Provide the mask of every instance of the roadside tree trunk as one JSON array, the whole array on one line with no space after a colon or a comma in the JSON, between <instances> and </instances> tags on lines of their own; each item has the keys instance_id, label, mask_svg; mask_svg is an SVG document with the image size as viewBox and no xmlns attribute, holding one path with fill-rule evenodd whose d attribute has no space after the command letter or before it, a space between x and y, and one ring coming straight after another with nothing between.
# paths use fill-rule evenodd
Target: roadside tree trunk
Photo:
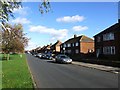
<instances>
[{"instance_id":1,"label":"roadside tree trunk","mask_svg":"<svg viewBox=\"0 0 120 90\"><path fill-rule=\"evenodd\" d=\"M10 54L8 52L7 57L7 62L10 58Z\"/></svg>"}]
</instances>

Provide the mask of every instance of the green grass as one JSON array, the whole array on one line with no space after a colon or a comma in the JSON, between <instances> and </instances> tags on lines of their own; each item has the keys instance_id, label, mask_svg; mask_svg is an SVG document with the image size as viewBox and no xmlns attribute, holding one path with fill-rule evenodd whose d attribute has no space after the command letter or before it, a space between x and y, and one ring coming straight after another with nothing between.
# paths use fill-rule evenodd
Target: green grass
<instances>
[{"instance_id":1,"label":"green grass","mask_svg":"<svg viewBox=\"0 0 120 90\"><path fill-rule=\"evenodd\" d=\"M2 62L0 61L0 90L2 89ZM1 60L2 55L0 53L0 58Z\"/></svg>"},{"instance_id":2,"label":"green grass","mask_svg":"<svg viewBox=\"0 0 120 90\"><path fill-rule=\"evenodd\" d=\"M28 69L27 63L26 60L26 56L23 54L21 58L20 55L16 54L12 55L10 55L10 60L8 61L4 60L4 61L0 61L1 62L2 62L2 88L33 88L33 85L30 73Z\"/></svg>"}]
</instances>

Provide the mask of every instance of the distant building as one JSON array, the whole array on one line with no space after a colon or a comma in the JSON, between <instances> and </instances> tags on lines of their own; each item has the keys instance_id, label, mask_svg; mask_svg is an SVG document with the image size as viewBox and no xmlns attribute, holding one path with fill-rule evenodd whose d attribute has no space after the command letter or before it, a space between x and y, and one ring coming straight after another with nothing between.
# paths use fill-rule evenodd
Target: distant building
<instances>
[{"instance_id":1,"label":"distant building","mask_svg":"<svg viewBox=\"0 0 120 90\"><path fill-rule=\"evenodd\" d=\"M94 51L94 40L84 35L79 36L75 35L74 34L74 38L71 38L63 43L62 45L61 43L61 53L64 53L69 55L74 59L79 59L83 57L85 57L83 56L89 53L93 53Z\"/></svg>"},{"instance_id":2,"label":"distant building","mask_svg":"<svg viewBox=\"0 0 120 90\"><path fill-rule=\"evenodd\" d=\"M38 47L35 49L36 53L39 53L41 49L40 45L39 47Z\"/></svg>"},{"instance_id":3,"label":"distant building","mask_svg":"<svg viewBox=\"0 0 120 90\"><path fill-rule=\"evenodd\" d=\"M39 53L51 53L50 46L51 48L51 43L50 45L44 46L39 50Z\"/></svg>"},{"instance_id":4,"label":"distant building","mask_svg":"<svg viewBox=\"0 0 120 90\"><path fill-rule=\"evenodd\" d=\"M96 57L99 58L109 59L116 60L120 60L120 23L117 23L113 25L101 32L94 36L95 40L95 49Z\"/></svg>"},{"instance_id":5,"label":"distant building","mask_svg":"<svg viewBox=\"0 0 120 90\"><path fill-rule=\"evenodd\" d=\"M51 51L54 53L59 53L60 51L60 45L63 43L59 40L57 40L57 42L50 47Z\"/></svg>"}]
</instances>

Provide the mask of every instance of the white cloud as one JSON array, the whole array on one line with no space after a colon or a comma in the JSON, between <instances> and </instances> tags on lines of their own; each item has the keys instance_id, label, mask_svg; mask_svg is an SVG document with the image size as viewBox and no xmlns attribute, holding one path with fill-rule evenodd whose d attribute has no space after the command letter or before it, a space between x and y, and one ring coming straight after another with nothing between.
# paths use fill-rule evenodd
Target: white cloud
<instances>
[{"instance_id":1,"label":"white cloud","mask_svg":"<svg viewBox=\"0 0 120 90\"><path fill-rule=\"evenodd\" d=\"M84 20L86 18L83 16L76 15L74 16L67 16L59 18L56 19L57 22L63 22L67 23L76 22L80 22Z\"/></svg>"},{"instance_id":2,"label":"white cloud","mask_svg":"<svg viewBox=\"0 0 120 90\"><path fill-rule=\"evenodd\" d=\"M67 37L68 31L67 29L60 29L58 30L53 28L49 28L44 26L38 25L40 26L30 26L30 27L29 31L34 32L38 32L44 34L48 34L52 37L51 38L52 41L57 40L61 40Z\"/></svg>"},{"instance_id":3,"label":"white cloud","mask_svg":"<svg viewBox=\"0 0 120 90\"><path fill-rule=\"evenodd\" d=\"M15 8L13 11L13 13L17 13L23 16L28 14L26 13L31 10L30 9L29 7L21 7L17 9Z\"/></svg>"},{"instance_id":4,"label":"white cloud","mask_svg":"<svg viewBox=\"0 0 120 90\"><path fill-rule=\"evenodd\" d=\"M31 50L36 48L36 43L35 43L31 41L30 42L29 40L28 45L25 49L26 50Z\"/></svg>"},{"instance_id":5,"label":"white cloud","mask_svg":"<svg viewBox=\"0 0 120 90\"><path fill-rule=\"evenodd\" d=\"M27 24L30 24L31 23L27 18L23 18L19 17L15 19L10 22L15 23Z\"/></svg>"},{"instance_id":6,"label":"white cloud","mask_svg":"<svg viewBox=\"0 0 120 90\"><path fill-rule=\"evenodd\" d=\"M86 26L74 26L72 29L75 31L83 31L88 29L88 27Z\"/></svg>"}]
</instances>

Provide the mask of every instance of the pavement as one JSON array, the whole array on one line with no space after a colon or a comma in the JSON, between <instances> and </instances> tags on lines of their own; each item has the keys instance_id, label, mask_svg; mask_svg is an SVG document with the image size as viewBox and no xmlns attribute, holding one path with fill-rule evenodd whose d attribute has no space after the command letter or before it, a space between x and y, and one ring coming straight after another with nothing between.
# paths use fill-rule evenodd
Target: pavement
<instances>
[{"instance_id":1,"label":"pavement","mask_svg":"<svg viewBox=\"0 0 120 90\"><path fill-rule=\"evenodd\" d=\"M113 73L117 74L120 73L120 68L109 66L102 65L94 64L87 63L75 61L72 61L72 64L82 66L84 67L96 69L104 71ZM53 60L55 60L54 58Z\"/></svg>"},{"instance_id":2,"label":"pavement","mask_svg":"<svg viewBox=\"0 0 120 90\"><path fill-rule=\"evenodd\" d=\"M73 61L72 64L78 65L86 67L100 70L109 72L117 74L120 72L120 68L108 66L103 65L93 64L81 62Z\"/></svg>"}]
</instances>

